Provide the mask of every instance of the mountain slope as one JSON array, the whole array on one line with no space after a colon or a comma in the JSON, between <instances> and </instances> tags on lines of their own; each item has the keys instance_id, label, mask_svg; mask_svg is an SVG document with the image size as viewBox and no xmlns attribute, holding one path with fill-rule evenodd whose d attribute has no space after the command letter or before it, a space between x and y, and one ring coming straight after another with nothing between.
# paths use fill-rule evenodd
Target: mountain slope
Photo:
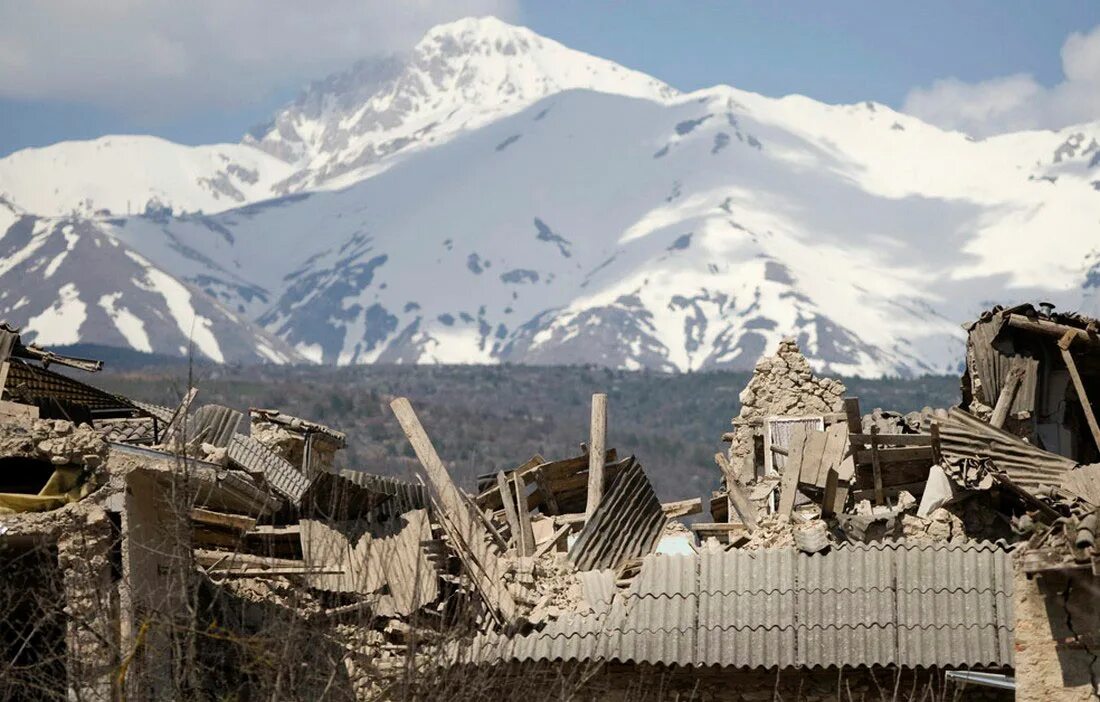
<instances>
[{"instance_id":1,"label":"mountain slope","mask_svg":"<svg viewBox=\"0 0 1100 702\"><path fill-rule=\"evenodd\" d=\"M745 368L783 335L797 334L820 368L866 375L953 371L960 357L961 322L987 303L984 294L1050 297L1076 306L1085 274L1082 260L1095 229L1086 213L1100 201L1084 173L1045 180L1065 134L1038 134L1008 147L944 133L880 106L802 106L803 124L792 121L787 104L725 87L657 102L587 91L565 91L431 150L409 155L389 169L344 190L259 205L213 218L232 239L201 223L176 223L162 230L240 268L233 273L270 293L266 307L234 296L232 284L210 288L230 307L246 312L308 357L321 362L599 362L614 366L670 369ZM127 222L117 235L170 269L219 278L158 240L142 222ZM1024 249L1032 264L1024 268L998 241L1041 240L1051 225L1063 232L1050 259ZM971 167L917 158L923 152L950 153Z\"/></svg>"},{"instance_id":2,"label":"mountain slope","mask_svg":"<svg viewBox=\"0 0 1100 702\"><path fill-rule=\"evenodd\" d=\"M349 70L312 85L294 104L279 112L270 123L253 131L244 141L298 166L300 170L280 186L285 193L316 186L340 176L336 184L346 184L375 171L395 155L444 142L450 138L516 112L549 95L575 88L658 100L674 96L677 92L658 80L607 61L571 49L528 30L488 17L465 19L432 29L409 53L361 63Z\"/></svg>"},{"instance_id":3,"label":"mountain slope","mask_svg":"<svg viewBox=\"0 0 1100 702\"><path fill-rule=\"evenodd\" d=\"M63 142L42 148L22 150L0 160L0 196L24 210L45 216L90 215L99 212L122 215L166 208L176 213L201 211L215 212L273 196L272 186L288 177L293 170L291 166L255 148L232 144L190 147L149 136L107 136L95 140Z\"/></svg>"},{"instance_id":4,"label":"mountain slope","mask_svg":"<svg viewBox=\"0 0 1100 702\"><path fill-rule=\"evenodd\" d=\"M683 95L647 77L493 20L464 20L433 30L409 55L364 65L317 85L240 148L269 160L244 205L212 214L173 214L153 208L144 216L46 220L0 208L0 244L7 252L0 278L18 299L0 299L0 313L64 344L63 320L79 319L78 339L177 354L188 314L201 316L210 337L197 346L210 358L292 360L298 358L327 363L589 363L668 370L745 369L783 336L796 335L818 369L857 375L953 372L961 361L961 323L991 304L1038 298L1100 314L1100 123L1053 132L1011 134L981 141L938 129L876 103L832 106L797 96L774 99L723 86ZM86 250L82 269L61 255L75 231ZM164 285L186 289L193 312L171 304ZM127 336L123 307L149 331ZM262 187L288 194L256 202ZM53 268L45 283L20 283ZM181 199L198 197L180 184Z\"/></svg>"},{"instance_id":5,"label":"mountain slope","mask_svg":"<svg viewBox=\"0 0 1100 702\"><path fill-rule=\"evenodd\" d=\"M63 345L86 341L182 356L193 352L217 362L287 362L301 359L296 353L249 322L225 310L200 291L169 274L124 245L107 231L110 226L80 218L43 218L17 213L0 201L0 308L0 317L22 326L25 340L47 345Z\"/></svg>"}]
</instances>

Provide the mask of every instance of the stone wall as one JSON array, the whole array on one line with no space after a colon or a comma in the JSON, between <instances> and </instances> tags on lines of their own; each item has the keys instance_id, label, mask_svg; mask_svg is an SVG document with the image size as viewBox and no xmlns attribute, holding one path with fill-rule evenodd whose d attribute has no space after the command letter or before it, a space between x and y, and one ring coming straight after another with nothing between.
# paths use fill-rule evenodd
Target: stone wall
<instances>
[{"instance_id":1,"label":"stone wall","mask_svg":"<svg viewBox=\"0 0 1100 702\"><path fill-rule=\"evenodd\" d=\"M1016 637L1015 658L1018 701L1023 702L1074 701L1096 700L1100 693L1097 689L1100 676L1100 614L1095 605L1100 595L1100 580L1087 571L1041 574L1029 580L1017 567L1014 586L1015 631Z\"/></svg>"},{"instance_id":2,"label":"stone wall","mask_svg":"<svg viewBox=\"0 0 1100 702\"><path fill-rule=\"evenodd\" d=\"M788 338L781 341L776 355L762 357L755 366L752 378L740 395L741 410L739 416L733 420L734 435L729 454L731 465L737 469L743 481L748 482L755 476L751 465L754 454L755 437L763 432L758 423L769 416L800 416L819 415L842 411L846 387L835 379L814 377L806 357L801 353L795 340Z\"/></svg>"}]
</instances>

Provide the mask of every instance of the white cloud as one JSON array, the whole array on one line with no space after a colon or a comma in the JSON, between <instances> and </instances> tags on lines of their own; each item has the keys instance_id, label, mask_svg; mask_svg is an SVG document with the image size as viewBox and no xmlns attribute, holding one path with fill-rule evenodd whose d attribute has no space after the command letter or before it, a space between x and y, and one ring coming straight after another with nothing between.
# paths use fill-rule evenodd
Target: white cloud
<instances>
[{"instance_id":1,"label":"white cloud","mask_svg":"<svg viewBox=\"0 0 1100 702\"><path fill-rule=\"evenodd\" d=\"M69 101L156 116L211 107L238 108L346 67L360 58L410 47L430 26L465 16L492 14L507 20L516 16L515 0L325 0L321 2L282 0L38 0L0 2L0 96L13 99Z\"/></svg>"},{"instance_id":2,"label":"white cloud","mask_svg":"<svg viewBox=\"0 0 1100 702\"><path fill-rule=\"evenodd\" d=\"M1073 33L1067 38L1061 50L1063 81L1051 87L1042 86L1029 74L1017 74L974 83L967 83L954 78L938 80L928 87L912 89L907 96L902 110L930 123L981 137L1004 132L1025 129L1059 129L1066 126L1100 119L1100 25L1085 34Z\"/></svg>"}]
</instances>

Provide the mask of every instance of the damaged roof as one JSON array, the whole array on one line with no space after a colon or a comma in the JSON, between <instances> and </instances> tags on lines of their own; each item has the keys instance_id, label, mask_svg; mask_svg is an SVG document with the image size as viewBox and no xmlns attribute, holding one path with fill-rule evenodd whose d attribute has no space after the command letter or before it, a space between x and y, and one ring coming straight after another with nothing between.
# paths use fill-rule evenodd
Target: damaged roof
<instances>
[{"instance_id":1,"label":"damaged roof","mask_svg":"<svg viewBox=\"0 0 1100 702\"><path fill-rule=\"evenodd\" d=\"M757 551L708 551L695 556L648 556L638 578L627 592L616 595L607 614L567 617L547 625L542 631L510 638L502 635L479 637L470 653L474 662L533 661L613 661L670 665L764 668L894 665L905 667L1011 667L1013 659L1012 565L1004 545L991 543L933 544L883 542L840 546L827 554L807 555L792 549Z\"/></svg>"}]
</instances>

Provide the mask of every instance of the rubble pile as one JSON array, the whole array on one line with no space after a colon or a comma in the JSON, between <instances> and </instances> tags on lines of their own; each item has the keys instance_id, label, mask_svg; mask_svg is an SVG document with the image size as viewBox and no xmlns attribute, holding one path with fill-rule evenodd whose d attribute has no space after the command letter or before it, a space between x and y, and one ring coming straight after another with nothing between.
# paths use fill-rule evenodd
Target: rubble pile
<instances>
[{"instance_id":1,"label":"rubble pile","mask_svg":"<svg viewBox=\"0 0 1100 702\"><path fill-rule=\"evenodd\" d=\"M401 480L340 466L344 433L273 409L236 410L215 405L195 406L196 388L171 409L111 395L45 367L52 363L94 372L99 365L23 345L11 327L0 328L4 384L0 418L0 549L55 548L65 581L65 606L95 621L65 633L70 689L101 689L120 684L132 698L176 696L180 631L189 631L209 644L210 677L187 685L257 684L276 643L302 652L289 679L307 697L335 683L314 677L338 660L339 678L351 695L385 694L396 677L490 636L521 642L575 626L596 627L631 613L627 602L644 587L688 587L670 574L681 560L742 552L797 553L811 559L863 544L961 545L990 550L1013 548L1027 575L1100 570L1095 544L1100 496L1100 432L1089 397L1100 395L1100 333L1094 320L1022 308L994 309L971 328L962 406L902 414L877 408L866 415L837 379L817 378L792 339L758 362L726 439L731 448L716 455L718 489L709 498L709 521L681 522L705 511L702 498L660 503L639 460L606 446L606 397L595 395L588 440L577 455L548 459L538 454L510 469L480 475L472 493L456 484L408 400L393 397L390 409L418 459L418 479ZM107 593L112 605L93 615L90 593ZM655 597L694 604L694 595L658 592ZM702 577L703 567L689 561L682 578ZM745 593L791 592L760 583ZM699 620L701 631L727 626ZM598 655L626 661L613 650Z\"/></svg>"}]
</instances>

